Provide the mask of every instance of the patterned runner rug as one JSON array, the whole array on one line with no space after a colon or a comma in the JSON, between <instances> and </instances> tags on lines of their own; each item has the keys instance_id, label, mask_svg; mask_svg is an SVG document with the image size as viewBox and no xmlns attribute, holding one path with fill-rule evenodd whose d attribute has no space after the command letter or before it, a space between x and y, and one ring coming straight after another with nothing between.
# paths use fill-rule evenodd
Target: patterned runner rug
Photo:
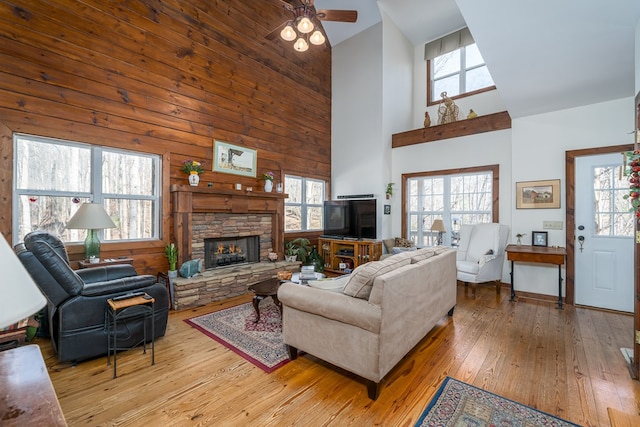
<instances>
[{"instance_id":1,"label":"patterned runner rug","mask_svg":"<svg viewBox=\"0 0 640 427\"><path fill-rule=\"evenodd\" d=\"M199 330L262 369L268 373L273 371L290 361L281 334L282 326L280 314L277 308L270 298L260 303L260 322L254 323L256 316L252 303L246 303L233 307L185 320L190 325Z\"/></svg>"},{"instance_id":2,"label":"patterned runner rug","mask_svg":"<svg viewBox=\"0 0 640 427\"><path fill-rule=\"evenodd\" d=\"M577 425L519 403L510 400L457 380L447 377L417 422L415 426L441 426L445 427L464 426L488 427L493 426L552 427L579 426Z\"/></svg>"}]
</instances>

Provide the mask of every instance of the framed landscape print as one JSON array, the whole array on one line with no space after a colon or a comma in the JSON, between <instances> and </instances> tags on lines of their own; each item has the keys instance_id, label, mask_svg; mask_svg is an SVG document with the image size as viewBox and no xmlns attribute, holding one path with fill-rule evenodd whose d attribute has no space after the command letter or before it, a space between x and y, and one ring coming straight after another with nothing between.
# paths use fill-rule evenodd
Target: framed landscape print
<instances>
[{"instance_id":1,"label":"framed landscape print","mask_svg":"<svg viewBox=\"0 0 640 427\"><path fill-rule=\"evenodd\" d=\"M234 145L221 141L215 140L214 147L214 155L213 170L217 172L221 172L252 177L256 177L257 157L256 150Z\"/></svg>"},{"instance_id":2,"label":"framed landscape print","mask_svg":"<svg viewBox=\"0 0 640 427\"><path fill-rule=\"evenodd\" d=\"M560 208L560 179L555 180L516 182L516 209L522 209L558 208Z\"/></svg>"}]
</instances>

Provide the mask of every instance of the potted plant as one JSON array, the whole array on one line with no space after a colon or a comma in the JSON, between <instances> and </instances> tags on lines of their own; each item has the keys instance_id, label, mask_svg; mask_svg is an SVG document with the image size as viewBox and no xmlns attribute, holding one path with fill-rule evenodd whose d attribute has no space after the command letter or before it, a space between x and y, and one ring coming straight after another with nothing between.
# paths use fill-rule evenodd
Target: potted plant
<instances>
[{"instance_id":1,"label":"potted plant","mask_svg":"<svg viewBox=\"0 0 640 427\"><path fill-rule=\"evenodd\" d=\"M518 245L521 245L521 239L527 234L525 233L519 233L517 234L516 235L517 240L516 244Z\"/></svg>"},{"instance_id":2,"label":"potted plant","mask_svg":"<svg viewBox=\"0 0 640 427\"><path fill-rule=\"evenodd\" d=\"M296 238L285 243L285 248L286 260L291 262L298 260L305 264L312 250L309 240L305 238Z\"/></svg>"},{"instance_id":3,"label":"potted plant","mask_svg":"<svg viewBox=\"0 0 640 427\"><path fill-rule=\"evenodd\" d=\"M263 174L261 179L265 180L264 191L267 192L271 192L273 188L273 183L275 176L273 172L267 172Z\"/></svg>"},{"instance_id":4,"label":"potted plant","mask_svg":"<svg viewBox=\"0 0 640 427\"><path fill-rule=\"evenodd\" d=\"M189 183L193 186L197 186L199 182L199 174L205 173L201 162L195 161L192 158L187 160L183 161L183 165L181 169L183 172L189 175Z\"/></svg>"},{"instance_id":5,"label":"potted plant","mask_svg":"<svg viewBox=\"0 0 640 427\"><path fill-rule=\"evenodd\" d=\"M165 254L167 258L169 263L169 267L168 276L171 278L177 278L177 271L176 267L178 259L178 249L174 243L169 243L165 248Z\"/></svg>"}]
</instances>

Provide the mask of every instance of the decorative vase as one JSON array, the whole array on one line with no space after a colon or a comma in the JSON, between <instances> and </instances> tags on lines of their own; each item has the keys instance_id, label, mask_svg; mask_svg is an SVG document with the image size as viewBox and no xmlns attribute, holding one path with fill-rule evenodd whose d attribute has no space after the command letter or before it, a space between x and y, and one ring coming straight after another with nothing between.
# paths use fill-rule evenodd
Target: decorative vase
<instances>
[{"instance_id":1,"label":"decorative vase","mask_svg":"<svg viewBox=\"0 0 640 427\"><path fill-rule=\"evenodd\" d=\"M431 124L431 120L430 116L428 112L425 112L425 116L424 123L423 123L425 128L430 126Z\"/></svg>"},{"instance_id":2,"label":"decorative vase","mask_svg":"<svg viewBox=\"0 0 640 427\"><path fill-rule=\"evenodd\" d=\"M170 279L174 279L178 277L178 271L176 270L169 270L168 272L168 276Z\"/></svg>"},{"instance_id":3,"label":"decorative vase","mask_svg":"<svg viewBox=\"0 0 640 427\"><path fill-rule=\"evenodd\" d=\"M269 180L265 180L264 189L265 192L272 192L273 188L273 181Z\"/></svg>"},{"instance_id":4,"label":"decorative vase","mask_svg":"<svg viewBox=\"0 0 640 427\"><path fill-rule=\"evenodd\" d=\"M191 171L189 176L188 179L190 185L193 186L198 186L199 182L199 176L198 172L194 171Z\"/></svg>"}]
</instances>

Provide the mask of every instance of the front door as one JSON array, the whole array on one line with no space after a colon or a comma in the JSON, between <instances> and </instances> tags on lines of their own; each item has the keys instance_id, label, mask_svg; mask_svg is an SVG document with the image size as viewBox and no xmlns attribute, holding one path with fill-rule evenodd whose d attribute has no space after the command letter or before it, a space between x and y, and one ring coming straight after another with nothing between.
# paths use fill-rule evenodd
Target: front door
<instances>
[{"instance_id":1,"label":"front door","mask_svg":"<svg viewBox=\"0 0 640 427\"><path fill-rule=\"evenodd\" d=\"M633 235L634 231L633 214L629 211L630 203L622 197L629 192L627 177L620 174L623 166L623 156L618 153L577 157L575 188L576 199L575 222L575 304L628 312L634 312L633 285Z\"/></svg>"}]
</instances>

